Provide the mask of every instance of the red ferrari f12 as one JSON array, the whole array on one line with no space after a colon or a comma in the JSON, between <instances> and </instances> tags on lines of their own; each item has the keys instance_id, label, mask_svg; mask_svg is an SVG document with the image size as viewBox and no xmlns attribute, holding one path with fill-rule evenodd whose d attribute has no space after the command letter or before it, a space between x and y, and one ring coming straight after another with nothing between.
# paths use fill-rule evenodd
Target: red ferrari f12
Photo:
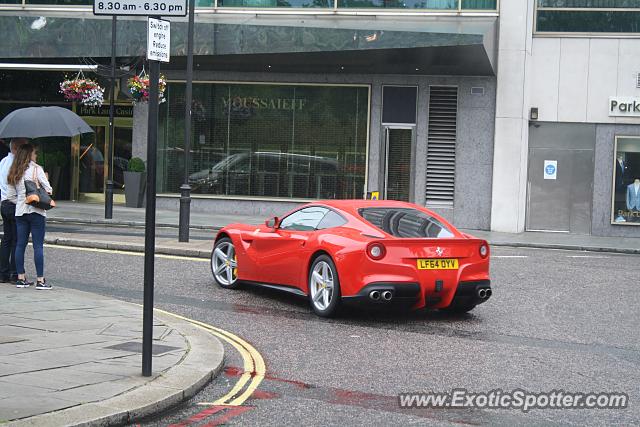
<instances>
[{"instance_id":1,"label":"red ferrari f12","mask_svg":"<svg viewBox=\"0 0 640 427\"><path fill-rule=\"evenodd\" d=\"M211 259L211 268L215 280L222 288L235 288L244 281L307 296L315 313L325 318L334 315L341 305L353 304L380 307L435 308L464 313L489 299L492 293L489 276L489 247L486 241L462 233L434 212L414 204L395 201L333 200L309 203L290 212L282 218L275 217L266 221L264 225L231 224L220 230L216 237Z\"/></svg>"}]
</instances>

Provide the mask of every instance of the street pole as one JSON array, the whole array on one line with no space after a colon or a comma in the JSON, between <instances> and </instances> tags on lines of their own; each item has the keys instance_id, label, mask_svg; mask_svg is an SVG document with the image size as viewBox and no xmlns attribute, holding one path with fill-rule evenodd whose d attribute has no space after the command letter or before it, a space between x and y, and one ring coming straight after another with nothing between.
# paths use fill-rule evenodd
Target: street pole
<instances>
[{"instance_id":1,"label":"street pole","mask_svg":"<svg viewBox=\"0 0 640 427\"><path fill-rule=\"evenodd\" d=\"M183 183L180 188L181 194L180 200L179 223L179 242L189 242L190 210L190 204L191 200L190 195L191 188L189 184L191 137L192 111L192 91L193 69L193 50L194 28L194 18L195 0L189 0L188 34L187 45L187 64L186 77L185 100L185 127L184 150L184 178Z\"/></svg>"},{"instance_id":2,"label":"street pole","mask_svg":"<svg viewBox=\"0 0 640 427\"><path fill-rule=\"evenodd\" d=\"M143 317L142 376L152 376L152 351L153 329L154 281L155 226L156 194L156 166L158 126L158 107L160 63L155 60L150 60L150 73L149 78L150 84L148 118L147 172L146 192L145 233L144 283ZM159 20L161 17L152 17Z\"/></svg>"},{"instance_id":3,"label":"street pole","mask_svg":"<svg viewBox=\"0 0 640 427\"><path fill-rule=\"evenodd\" d=\"M105 219L112 219L113 201L113 163L112 159L114 144L114 105L116 54L116 29L117 17L112 15L111 54L111 68L110 91L109 97L110 101L109 110L109 137L108 144L105 151L106 163L108 172L108 176L106 181L105 198Z\"/></svg>"}]
</instances>

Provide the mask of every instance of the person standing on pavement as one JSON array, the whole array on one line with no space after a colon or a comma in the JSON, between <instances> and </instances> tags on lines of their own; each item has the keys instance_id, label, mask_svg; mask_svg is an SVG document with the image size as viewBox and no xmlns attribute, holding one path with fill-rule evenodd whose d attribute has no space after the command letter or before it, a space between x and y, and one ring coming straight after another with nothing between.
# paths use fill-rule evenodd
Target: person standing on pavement
<instances>
[{"instance_id":1,"label":"person standing on pavement","mask_svg":"<svg viewBox=\"0 0 640 427\"><path fill-rule=\"evenodd\" d=\"M52 189L43 169L36 163L37 153L35 148L32 144L28 143L20 146L17 151L8 175L8 198L16 200L16 212L17 240L15 256L17 276L16 287L20 288L29 287L32 283L26 279L24 264L24 255L30 234L33 244L34 260L37 276L36 289L52 289L51 285L47 283L44 277L44 251L43 247L46 224L46 211L27 204L24 180L33 180L35 176L41 186L51 195Z\"/></svg>"},{"instance_id":2,"label":"person standing on pavement","mask_svg":"<svg viewBox=\"0 0 640 427\"><path fill-rule=\"evenodd\" d=\"M0 193L1 197L0 208L0 212L3 222L3 236L0 245L0 282L14 282L17 280L15 259L16 237L17 234L15 216L15 201L8 200L8 186L7 182L8 174L18 147L28 141L25 139L19 139L13 138L10 143L10 153L0 161Z\"/></svg>"}]
</instances>

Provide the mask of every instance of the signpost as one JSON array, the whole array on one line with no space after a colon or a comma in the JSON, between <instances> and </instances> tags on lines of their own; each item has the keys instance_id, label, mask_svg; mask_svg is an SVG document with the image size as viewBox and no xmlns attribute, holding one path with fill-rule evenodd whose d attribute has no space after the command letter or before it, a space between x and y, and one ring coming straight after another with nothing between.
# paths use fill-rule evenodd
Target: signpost
<instances>
[{"instance_id":1,"label":"signpost","mask_svg":"<svg viewBox=\"0 0 640 427\"><path fill-rule=\"evenodd\" d=\"M135 0L122 0L110 1L94 0L94 15L128 16L135 15L149 16L148 23L147 58L150 64L149 87L148 139L147 148L147 181L145 221L145 249L144 272L142 369L143 376L152 376L153 310L154 298L154 271L155 237L156 181L159 91L160 61L169 63L170 55L170 21L160 20L160 15L169 16L186 16L187 11L186 0L153 1Z\"/></svg>"}]
</instances>

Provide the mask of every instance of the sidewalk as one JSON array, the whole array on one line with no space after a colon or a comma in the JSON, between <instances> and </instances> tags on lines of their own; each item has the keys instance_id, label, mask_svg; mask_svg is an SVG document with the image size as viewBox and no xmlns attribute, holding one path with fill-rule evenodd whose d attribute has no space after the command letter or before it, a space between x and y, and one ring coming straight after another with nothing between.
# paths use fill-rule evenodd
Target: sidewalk
<instances>
[{"instance_id":1,"label":"sidewalk","mask_svg":"<svg viewBox=\"0 0 640 427\"><path fill-rule=\"evenodd\" d=\"M74 290L58 288L53 292L19 289L7 284L0 284L0 299L4 302L0 307L0 424L14 426L47 425L55 426L84 424L93 425L124 424L163 410L192 396L220 371L223 361L223 347L216 337L186 321L157 313L154 320L154 341L151 377L143 377L141 373L142 308L136 305Z\"/></svg>"},{"instance_id":2,"label":"sidewalk","mask_svg":"<svg viewBox=\"0 0 640 427\"><path fill-rule=\"evenodd\" d=\"M498 246L527 247L612 252L632 254L640 254L640 238L604 237L563 233L528 232L520 233L505 233L476 230L462 230L478 237L486 239L491 245ZM104 206L100 204L92 204L69 202L59 202L59 207L50 211L48 221L52 222L130 226L144 227L145 209L126 208L122 206L113 206L113 220L104 220ZM101 236L97 239L95 235L89 236L78 233L47 233L46 242L54 244L134 251L144 251L144 238L140 236ZM156 238L156 252L163 254L210 258L213 242L193 239L188 243L179 243L177 239L163 238ZM251 224L261 224L266 219L258 216L213 214L191 212L190 224L193 229L211 230L212 240L216 230L232 222L243 222ZM178 227L179 211L156 210L157 227Z\"/></svg>"}]
</instances>

